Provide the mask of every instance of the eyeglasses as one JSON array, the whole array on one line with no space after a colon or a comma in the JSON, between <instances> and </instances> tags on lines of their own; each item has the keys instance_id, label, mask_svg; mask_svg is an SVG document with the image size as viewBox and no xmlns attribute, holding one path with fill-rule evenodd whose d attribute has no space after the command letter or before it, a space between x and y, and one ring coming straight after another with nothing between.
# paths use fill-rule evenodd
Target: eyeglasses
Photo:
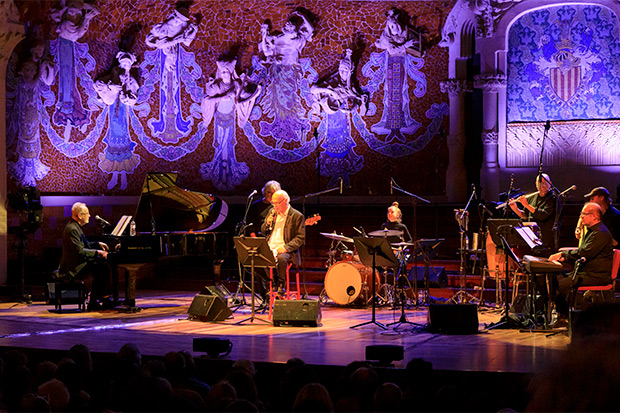
<instances>
[{"instance_id":1,"label":"eyeglasses","mask_svg":"<svg viewBox=\"0 0 620 413\"><path fill-rule=\"evenodd\" d=\"M580 216L593 215L593 213L589 212L582 212L580 215Z\"/></svg>"},{"instance_id":2,"label":"eyeglasses","mask_svg":"<svg viewBox=\"0 0 620 413\"><path fill-rule=\"evenodd\" d=\"M271 204L274 206L279 205L286 201L286 198L283 198L282 200L275 202L272 201Z\"/></svg>"}]
</instances>

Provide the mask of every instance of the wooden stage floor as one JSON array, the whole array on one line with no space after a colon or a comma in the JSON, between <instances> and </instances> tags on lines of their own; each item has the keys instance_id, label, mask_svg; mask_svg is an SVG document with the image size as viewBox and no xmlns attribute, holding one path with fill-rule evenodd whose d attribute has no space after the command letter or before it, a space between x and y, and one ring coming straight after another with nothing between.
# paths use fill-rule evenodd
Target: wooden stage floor
<instances>
[{"instance_id":1,"label":"wooden stage floor","mask_svg":"<svg viewBox=\"0 0 620 413\"><path fill-rule=\"evenodd\" d=\"M58 314L50 311L54 307L38 301L30 305L13 302L0 302L0 346L65 350L77 343L86 344L93 352L116 353L125 342L136 343L144 355L161 356L169 351L186 350L198 357L203 354L192 351L193 338L214 337L230 339L234 347L228 358L233 360L243 358L258 362L284 363L294 356L310 364L344 366L353 361L365 359L365 346L381 344L403 345L405 353L404 361L394 363L396 367L404 367L412 358L422 358L431 362L435 370L534 373L558 357L569 343L569 338L562 333L548 338L545 334L506 329L484 330L485 326L500 319L498 310L479 310L480 333L470 335L450 335L432 334L416 326L402 325L396 330L383 330L373 324L354 329L349 327L371 320L371 308L322 306L322 325L318 327L277 327L257 321L240 325L233 324L250 316L249 307L243 307L234 314L234 319L216 323L191 321L187 320L187 312L195 292L141 291L136 304L144 309L138 313L128 314L111 311L85 313L69 312ZM384 324L400 320L400 311L389 308L377 308L376 320ZM409 321L425 325L427 319L427 307L420 307L405 313ZM70 310L76 306L69 306L64 310ZM266 314L257 316L267 318Z\"/></svg>"}]
</instances>

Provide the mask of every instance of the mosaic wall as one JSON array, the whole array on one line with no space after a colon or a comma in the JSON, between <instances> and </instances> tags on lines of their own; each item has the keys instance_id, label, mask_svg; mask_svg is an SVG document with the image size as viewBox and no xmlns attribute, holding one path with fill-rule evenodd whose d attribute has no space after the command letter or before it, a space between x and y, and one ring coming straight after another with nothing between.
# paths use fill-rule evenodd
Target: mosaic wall
<instances>
[{"instance_id":1,"label":"mosaic wall","mask_svg":"<svg viewBox=\"0 0 620 413\"><path fill-rule=\"evenodd\" d=\"M11 184L36 185L43 193L68 193L138 195L147 171L179 171L179 186L198 191L220 194L247 194L270 179L279 179L294 195L318 191L337 184L340 178L350 187L349 194L388 194L390 176L407 190L426 195L443 195L447 154L442 125L447 125L447 96L439 92L439 82L447 77L447 51L433 44L426 47L422 55L392 49L385 39L397 36L385 12L394 6L414 17L415 26L430 34L438 32L441 20L448 12L443 2L405 2L401 3L316 1L300 2L195 2L188 10L176 9L174 2L144 1L139 3L109 0L90 8L87 3L75 13L43 1L25 11L32 33L29 40L16 49L7 76L7 146ZM34 39L39 39L44 47L36 48ZM260 27L267 18L271 26ZM293 28L296 34L287 38Z\"/></svg>"},{"instance_id":2,"label":"mosaic wall","mask_svg":"<svg viewBox=\"0 0 620 413\"><path fill-rule=\"evenodd\" d=\"M600 119L618 118L620 114L620 49L618 19L609 9L599 6L572 5L535 10L523 16L511 27L509 35L507 104L509 122L560 120Z\"/></svg>"}]
</instances>

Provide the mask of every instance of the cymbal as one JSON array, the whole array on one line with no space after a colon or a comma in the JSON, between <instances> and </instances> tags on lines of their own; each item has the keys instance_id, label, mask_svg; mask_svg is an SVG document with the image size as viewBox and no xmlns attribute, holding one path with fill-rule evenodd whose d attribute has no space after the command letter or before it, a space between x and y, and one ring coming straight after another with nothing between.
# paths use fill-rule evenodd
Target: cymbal
<instances>
[{"instance_id":1,"label":"cymbal","mask_svg":"<svg viewBox=\"0 0 620 413\"><path fill-rule=\"evenodd\" d=\"M400 242L396 243L391 243L390 245L394 247L415 246L414 245L416 244L409 242Z\"/></svg>"},{"instance_id":2,"label":"cymbal","mask_svg":"<svg viewBox=\"0 0 620 413\"><path fill-rule=\"evenodd\" d=\"M326 233L320 232L320 234L328 238L335 240L344 242L348 242L352 243L355 241L354 240L348 237L334 233Z\"/></svg>"},{"instance_id":3,"label":"cymbal","mask_svg":"<svg viewBox=\"0 0 620 413\"><path fill-rule=\"evenodd\" d=\"M395 230L390 230L387 229L383 230L378 230L368 233L369 236L378 237L399 236L403 235L403 231Z\"/></svg>"}]
</instances>

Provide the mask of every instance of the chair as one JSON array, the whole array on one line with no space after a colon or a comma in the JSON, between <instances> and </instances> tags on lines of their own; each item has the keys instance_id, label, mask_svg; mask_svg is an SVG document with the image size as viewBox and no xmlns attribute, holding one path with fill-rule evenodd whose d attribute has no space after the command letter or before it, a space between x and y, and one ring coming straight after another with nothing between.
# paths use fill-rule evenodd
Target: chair
<instances>
[{"instance_id":1,"label":"chair","mask_svg":"<svg viewBox=\"0 0 620 413\"><path fill-rule=\"evenodd\" d=\"M283 298L285 300L297 300L301 299L300 283L299 276L299 270L295 269L296 280L295 288L291 291L290 280L290 270L293 264L290 261L287 266L286 272L285 291ZM275 301L278 293L273 291L273 268L270 268L270 283L268 297L269 295L269 318L272 318L273 305Z\"/></svg>"},{"instance_id":2,"label":"chair","mask_svg":"<svg viewBox=\"0 0 620 413\"><path fill-rule=\"evenodd\" d=\"M613 294L615 282L617 278L620 267L620 249L614 249L613 261L612 265L611 276L611 283L606 285L598 286L583 286L579 287L577 291L584 292L591 291L600 292L602 296L604 301L607 301L605 292L611 291L613 300Z\"/></svg>"},{"instance_id":3,"label":"chair","mask_svg":"<svg viewBox=\"0 0 620 413\"><path fill-rule=\"evenodd\" d=\"M76 304L78 305L78 310L84 312L86 311L86 305L85 303L87 294L86 293L84 282L76 280L59 280L47 283L47 303L55 305L55 310L61 314L63 305Z\"/></svg>"}]
</instances>

